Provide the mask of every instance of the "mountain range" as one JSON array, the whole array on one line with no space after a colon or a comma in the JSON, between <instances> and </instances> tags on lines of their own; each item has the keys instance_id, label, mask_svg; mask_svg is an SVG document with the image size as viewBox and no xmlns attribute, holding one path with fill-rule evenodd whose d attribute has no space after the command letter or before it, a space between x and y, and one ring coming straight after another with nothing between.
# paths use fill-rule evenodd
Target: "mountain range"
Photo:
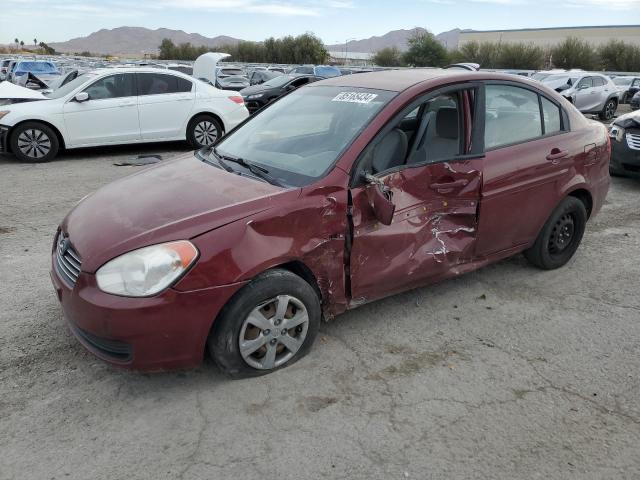
<instances>
[{"instance_id":1,"label":"mountain range","mask_svg":"<svg viewBox=\"0 0 640 480\"><path fill-rule=\"evenodd\" d=\"M214 48L221 45L239 43L241 39L228 36L207 37L199 34L163 28L153 30L141 27L123 27L111 29L102 29L85 37L79 37L63 42L56 42L48 44L59 52L72 53L89 52L99 54L113 54L120 55L127 54L139 56L156 53L160 44L165 37L177 44L189 42L194 45ZM373 36L367 39L346 41L346 49L351 52L374 53L382 48L395 47L402 51L408 48L407 43L409 38L417 33L425 33L425 29L417 27L413 29L391 31L381 36ZM436 36L449 49L456 48L458 44L458 38L461 30L455 29ZM327 45L327 51L345 51L345 44Z\"/></svg>"}]
</instances>

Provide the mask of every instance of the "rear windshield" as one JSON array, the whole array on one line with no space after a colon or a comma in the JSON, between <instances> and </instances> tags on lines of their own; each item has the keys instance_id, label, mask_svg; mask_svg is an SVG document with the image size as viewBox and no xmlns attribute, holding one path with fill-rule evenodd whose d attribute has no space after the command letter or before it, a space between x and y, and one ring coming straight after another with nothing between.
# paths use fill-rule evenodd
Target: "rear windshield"
<instances>
[{"instance_id":1,"label":"rear windshield","mask_svg":"<svg viewBox=\"0 0 640 480\"><path fill-rule=\"evenodd\" d=\"M46 62L21 62L19 66L18 65L18 70L23 71L42 73L58 73L57 68L52 63Z\"/></svg>"},{"instance_id":2,"label":"rear windshield","mask_svg":"<svg viewBox=\"0 0 640 480\"><path fill-rule=\"evenodd\" d=\"M243 71L240 69L230 69L224 68L220 70L221 73L225 75L236 75L240 76L244 75Z\"/></svg>"}]
</instances>

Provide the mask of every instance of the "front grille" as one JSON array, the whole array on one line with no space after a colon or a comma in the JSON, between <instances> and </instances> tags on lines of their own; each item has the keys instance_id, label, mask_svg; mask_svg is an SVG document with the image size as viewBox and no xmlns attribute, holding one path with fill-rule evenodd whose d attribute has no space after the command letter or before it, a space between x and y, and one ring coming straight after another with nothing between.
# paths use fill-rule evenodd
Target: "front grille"
<instances>
[{"instance_id":1,"label":"front grille","mask_svg":"<svg viewBox=\"0 0 640 480\"><path fill-rule=\"evenodd\" d=\"M115 361L122 362L128 362L132 357L132 349L130 345L124 342L102 338L83 330L70 322L70 326L76 336L85 341L88 346L96 352Z\"/></svg>"},{"instance_id":2,"label":"front grille","mask_svg":"<svg viewBox=\"0 0 640 480\"><path fill-rule=\"evenodd\" d=\"M630 149L636 150L640 150L640 134L633 134L627 133L626 137L627 139L627 143Z\"/></svg>"},{"instance_id":3,"label":"front grille","mask_svg":"<svg viewBox=\"0 0 640 480\"><path fill-rule=\"evenodd\" d=\"M58 236L56 243L55 266L60 277L72 286L74 286L77 280L81 270L81 260L79 255L73 248L68 238L61 232Z\"/></svg>"}]
</instances>

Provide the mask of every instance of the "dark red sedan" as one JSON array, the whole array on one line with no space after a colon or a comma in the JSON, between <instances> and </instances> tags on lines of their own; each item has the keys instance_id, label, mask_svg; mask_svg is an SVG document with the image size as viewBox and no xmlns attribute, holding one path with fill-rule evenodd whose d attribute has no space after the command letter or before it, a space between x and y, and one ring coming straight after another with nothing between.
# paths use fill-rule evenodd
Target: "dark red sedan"
<instances>
[{"instance_id":1,"label":"dark red sedan","mask_svg":"<svg viewBox=\"0 0 640 480\"><path fill-rule=\"evenodd\" d=\"M564 265L577 251L588 219L600 210L608 190L610 145L605 127L586 119L562 97L543 86L515 76L451 70L405 70L346 76L322 81L292 92L235 129L215 146L145 170L100 189L77 205L61 223L53 245L51 277L72 331L86 348L107 362L139 369L161 369L196 366L208 350L221 369L232 376L257 375L291 364L310 350L321 320L376 299L455 276L522 252L537 268L552 269Z\"/></svg>"}]
</instances>

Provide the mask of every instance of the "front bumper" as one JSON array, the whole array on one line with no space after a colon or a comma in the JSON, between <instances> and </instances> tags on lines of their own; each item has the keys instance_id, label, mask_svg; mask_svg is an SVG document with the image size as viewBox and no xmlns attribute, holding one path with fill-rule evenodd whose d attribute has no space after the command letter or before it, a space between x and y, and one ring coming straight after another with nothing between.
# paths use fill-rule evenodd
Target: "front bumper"
<instances>
[{"instance_id":1,"label":"front bumper","mask_svg":"<svg viewBox=\"0 0 640 480\"><path fill-rule=\"evenodd\" d=\"M104 293L98 288L93 274L81 272L74 287L61 278L54 267L55 256L52 255L51 279L71 331L85 348L101 359L112 364L137 370L167 370L194 367L201 363L205 351L206 341L212 325L222 307L243 284L236 284L188 292L180 292L169 288L155 297L141 298L121 297Z\"/></svg>"},{"instance_id":2,"label":"front bumper","mask_svg":"<svg viewBox=\"0 0 640 480\"><path fill-rule=\"evenodd\" d=\"M625 137L619 142L612 139L612 153L610 162L611 170L615 173L632 176L640 177L640 150L636 150L629 147L625 133Z\"/></svg>"},{"instance_id":3,"label":"front bumper","mask_svg":"<svg viewBox=\"0 0 640 480\"><path fill-rule=\"evenodd\" d=\"M0 126L0 153L4 153L9 151L8 141L9 131L9 127L1 125Z\"/></svg>"}]
</instances>

